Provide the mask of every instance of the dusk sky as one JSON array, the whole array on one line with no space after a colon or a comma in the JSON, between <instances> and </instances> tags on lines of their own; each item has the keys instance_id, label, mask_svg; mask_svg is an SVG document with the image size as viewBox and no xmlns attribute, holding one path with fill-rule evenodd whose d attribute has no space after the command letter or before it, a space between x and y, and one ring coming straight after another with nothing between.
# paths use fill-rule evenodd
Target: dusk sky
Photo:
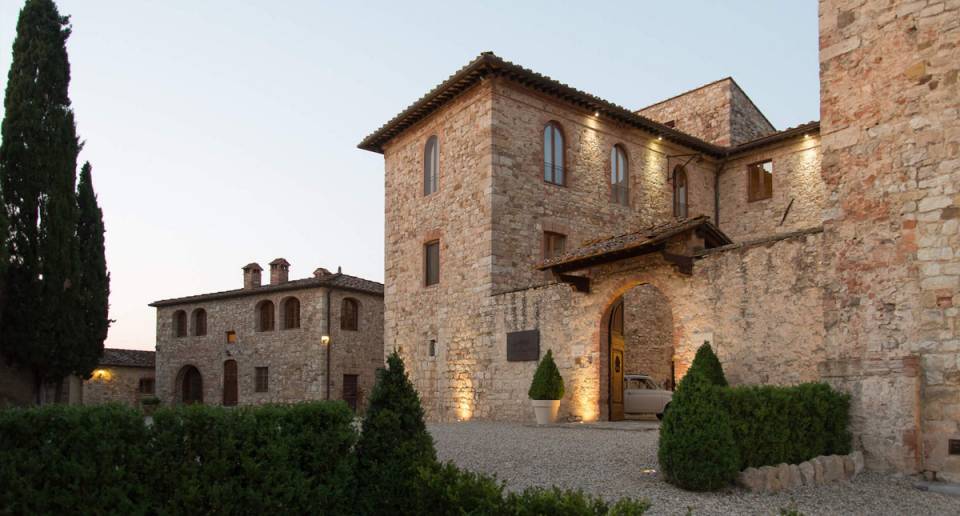
<instances>
[{"instance_id":1,"label":"dusk sky","mask_svg":"<svg viewBox=\"0 0 960 516\"><path fill-rule=\"evenodd\" d=\"M84 148L79 159L92 162L94 183L105 216L107 257L112 278L110 347L154 349L156 313L146 305L155 300L242 287L242 265L285 257L291 264L291 278L307 277L319 266L378 281L383 280L383 156L356 149L357 142L482 52L490 49L501 57L628 108L639 108L723 77L732 76L779 130L819 118L817 3L795 1L553 2L372 2L122 1L58 0L61 13L70 15L74 31L67 45L72 67L71 95ZM20 0L0 0L0 83L5 91Z\"/></svg>"}]
</instances>

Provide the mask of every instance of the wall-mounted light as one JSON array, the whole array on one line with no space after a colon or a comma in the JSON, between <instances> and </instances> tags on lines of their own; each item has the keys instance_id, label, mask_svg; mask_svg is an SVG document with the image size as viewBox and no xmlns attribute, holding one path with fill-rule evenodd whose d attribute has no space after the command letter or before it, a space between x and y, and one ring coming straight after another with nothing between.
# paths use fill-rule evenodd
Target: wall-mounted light
<instances>
[{"instance_id":1,"label":"wall-mounted light","mask_svg":"<svg viewBox=\"0 0 960 516\"><path fill-rule=\"evenodd\" d=\"M106 369L97 369L93 371L92 376L93 379L99 381L110 381L112 375L110 371Z\"/></svg>"},{"instance_id":2,"label":"wall-mounted light","mask_svg":"<svg viewBox=\"0 0 960 516\"><path fill-rule=\"evenodd\" d=\"M594 115L595 117L599 117L600 116L600 112L599 111L595 111Z\"/></svg>"},{"instance_id":3,"label":"wall-mounted light","mask_svg":"<svg viewBox=\"0 0 960 516\"><path fill-rule=\"evenodd\" d=\"M657 138L658 141L662 141L662 135L658 135Z\"/></svg>"},{"instance_id":4,"label":"wall-mounted light","mask_svg":"<svg viewBox=\"0 0 960 516\"><path fill-rule=\"evenodd\" d=\"M328 345L330 342L330 336L328 335L323 335L320 337L320 341L322 345Z\"/></svg>"}]
</instances>

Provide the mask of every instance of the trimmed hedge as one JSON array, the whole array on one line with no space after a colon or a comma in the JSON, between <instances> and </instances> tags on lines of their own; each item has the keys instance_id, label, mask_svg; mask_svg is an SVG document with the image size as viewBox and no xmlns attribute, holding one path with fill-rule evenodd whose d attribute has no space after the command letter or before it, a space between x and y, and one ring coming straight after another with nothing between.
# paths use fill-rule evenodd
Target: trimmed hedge
<instances>
[{"instance_id":1,"label":"trimmed hedge","mask_svg":"<svg viewBox=\"0 0 960 516\"><path fill-rule=\"evenodd\" d=\"M559 400L563 398L565 391L563 381L552 355L552 350L548 350L546 354L539 363L527 394L531 400Z\"/></svg>"},{"instance_id":2,"label":"trimmed hedge","mask_svg":"<svg viewBox=\"0 0 960 516\"><path fill-rule=\"evenodd\" d=\"M822 383L808 383L790 387L768 386L743 386L726 389L724 394L730 415L734 435L740 451L740 469L785 463L796 464L820 455L846 454L851 452L851 437L848 427L850 398L848 394L841 393Z\"/></svg>"},{"instance_id":3,"label":"trimmed hedge","mask_svg":"<svg viewBox=\"0 0 960 516\"><path fill-rule=\"evenodd\" d=\"M723 388L713 385L704 374L687 374L681 381L661 424L658 452L658 458L664 478L669 482L684 489L695 491L705 491L718 489L732 482L738 472L739 456L731 425L730 416L724 402Z\"/></svg>"},{"instance_id":4,"label":"trimmed hedge","mask_svg":"<svg viewBox=\"0 0 960 516\"><path fill-rule=\"evenodd\" d=\"M708 341L700 346L690 367L685 376L696 375L703 375L711 384L722 387L727 387L728 383L719 360L712 350Z\"/></svg>"}]
</instances>

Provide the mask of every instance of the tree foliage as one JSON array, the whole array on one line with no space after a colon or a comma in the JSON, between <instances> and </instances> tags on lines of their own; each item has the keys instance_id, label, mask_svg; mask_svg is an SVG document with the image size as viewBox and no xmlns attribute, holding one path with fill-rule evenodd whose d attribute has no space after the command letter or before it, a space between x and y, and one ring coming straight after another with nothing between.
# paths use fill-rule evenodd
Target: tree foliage
<instances>
[{"instance_id":1,"label":"tree foliage","mask_svg":"<svg viewBox=\"0 0 960 516\"><path fill-rule=\"evenodd\" d=\"M538 365L535 374L528 392L528 396L533 400L558 400L562 399L565 391L562 376L561 376L552 356L552 350L548 350L546 354Z\"/></svg>"},{"instance_id":2,"label":"tree foliage","mask_svg":"<svg viewBox=\"0 0 960 516\"><path fill-rule=\"evenodd\" d=\"M410 496L416 490L421 469L435 467L437 463L432 438L426 429L419 397L406 373L402 359L395 351L387 358L387 367L377 371L377 380L371 394L362 427L362 433L357 446L357 510L364 514L384 513L403 514L414 513L416 509Z\"/></svg>"},{"instance_id":3,"label":"tree foliage","mask_svg":"<svg viewBox=\"0 0 960 516\"><path fill-rule=\"evenodd\" d=\"M95 367L103 351L103 344L107 336L109 324L109 284L110 278L105 260L104 229L102 211L98 204L92 181L92 168L88 161L82 166L77 191L77 200L79 212L77 231L81 265L79 277L78 295L83 327L74 351L77 371L90 371Z\"/></svg>"},{"instance_id":4,"label":"tree foliage","mask_svg":"<svg viewBox=\"0 0 960 516\"><path fill-rule=\"evenodd\" d=\"M709 343L705 342L698 350L692 363L686 375L702 375L713 385L723 387L728 386L720 361L714 353Z\"/></svg>"}]
</instances>

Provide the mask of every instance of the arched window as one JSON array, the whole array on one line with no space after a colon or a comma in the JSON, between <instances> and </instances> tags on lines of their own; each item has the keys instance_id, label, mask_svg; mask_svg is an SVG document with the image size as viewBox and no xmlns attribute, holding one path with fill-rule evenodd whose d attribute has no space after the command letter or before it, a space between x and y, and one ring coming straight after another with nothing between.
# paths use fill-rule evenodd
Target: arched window
<instances>
[{"instance_id":1,"label":"arched window","mask_svg":"<svg viewBox=\"0 0 960 516\"><path fill-rule=\"evenodd\" d=\"M621 145L617 144L612 148L610 161L611 163L611 201L625 206L629 206L629 181L628 162L626 152Z\"/></svg>"},{"instance_id":2,"label":"arched window","mask_svg":"<svg viewBox=\"0 0 960 516\"><path fill-rule=\"evenodd\" d=\"M207 313L203 308L194 310L192 315L193 323L193 336L205 336L207 333Z\"/></svg>"},{"instance_id":3,"label":"arched window","mask_svg":"<svg viewBox=\"0 0 960 516\"><path fill-rule=\"evenodd\" d=\"M684 218L688 217L688 205L687 201L688 193L687 176L684 168L681 164L674 168L673 177L673 213L675 217Z\"/></svg>"},{"instance_id":4,"label":"arched window","mask_svg":"<svg viewBox=\"0 0 960 516\"><path fill-rule=\"evenodd\" d=\"M275 327L275 311L274 302L267 300L260 302L257 306L257 331L273 331Z\"/></svg>"},{"instance_id":5,"label":"arched window","mask_svg":"<svg viewBox=\"0 0 960 516\"><path fill-rule=\"evenodd\" d=\"M354 331L358 330L359 308L358 302L354 299L350 298L346 298L342 301L341 312L341 317L340 324L341 330L347 330Z\"/></svg>"},{"instance_id":6,"label":"arched window","mask_svg":"<svg viewBox=\"0 0 960 516\"><path fill-rule=\"evenodd\" d=\"M288 297L281 304L281 308L283 316L283 329L291 329L300 328L300 303L298 299L294 297Z\"/></svg>"},{"instance_id":7,"label":"arched window","mask_svg":"<svg viewBox=\"0 0 960 516\"><path fill-rule=\"evenodd\" d=\"M173 332L174 336L178 338L187 336L187 319L186 312L182 310L179 310L173 313Z\"/></svg>"},{"instance_id":8,"label":"arched window","mask_svg":"<svg viewBox=\"0 0 960 516\"><path fill-rule=\"evenodd\" d=\"M439 147L437 135L434 135L429 137L426 143L424 151L424 195L430 195L438 190L439 160Z\"/></svg>"},{"instance_id":9,"label":"arched window","mask_svg":"<svg viewBox=\"0 0 960 516\"><path fill-rule=\"evenodd\" d=\"M544 168L544 179L546 182L558 185L565 185L565 175L564 162L565 154L564 139L562 130L558 123L551 121L544 126L543 140L544 158L543 162Z\"/></svg>"}]
</instances>

